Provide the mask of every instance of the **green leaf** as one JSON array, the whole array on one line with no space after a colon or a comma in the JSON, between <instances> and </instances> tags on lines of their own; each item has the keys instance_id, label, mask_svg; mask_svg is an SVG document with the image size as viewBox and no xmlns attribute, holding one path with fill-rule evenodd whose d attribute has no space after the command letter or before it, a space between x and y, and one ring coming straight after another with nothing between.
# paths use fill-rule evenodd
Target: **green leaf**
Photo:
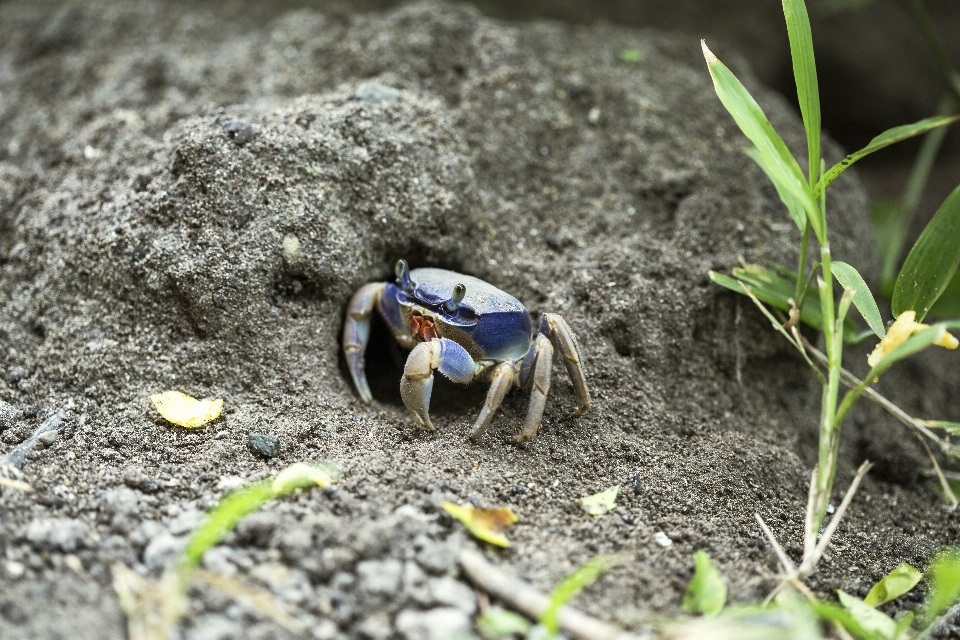
<instances>
[{"instance_id":1,"label":"green leaf","mask_svg":"<svg viewBox=\"0 0 960 640\"><path fill-rule=\"evenodd\" d=\"M944 612L955 603L960 595L960 554L957 549L948 549L940 554L928 571L929 579L931 587L928 599L924 609L924 618L928 623Z\"/></svg>"},{"instance_id":2,"label":"green leaf","mask_svg":"<svg viewBox=\"0 0 960 640\"><path fill-rule=\"evenodd\" d=\"M580 503L581 507L587 514L595 516L601 516L615 509L615 504L619 489L619 484L598 493L590 496L575 500Z\"/></svg>"},{"instance_id":3,"label":"green leaf","mask_svg":"<svg viewBox=\"0 0 960 640\"><path fill-rule=\"evenodd\" d=\"M853 266L841 261L834 261L831 266L831 270L834 276L845 289L853 290L853 303L869 326L878 337L883 338L886 332L878 306L863 278Z\"/></svg>"},{"instance_id":4,"label":"green leaf","mask_svg":"<svg viewBox=\"0 0 960 640\"><path fill-rule=\"evenodd\" d=\"M789 311L791 306L789 301L794 298L796 287L796 275L785 268L780 268L788 277L781 276L772 270L760 265L751 264L733 270L733 277L710 271L709 276L715 283L738 293L743 294L740 282L746 285L758 299L784 311ZM800 321L822 332L823 324L819 293L816 289L811 288L806 296L800 312ZM872 334L868 332L862 336L858 335L854 323L849 318L844 321L844 342L857 345Z\"/></svg>"},{"instance_id":5,"label":"green leaf","mask_svg":"<svg viewBox=\"0 0 960 640\"><path fill-rule=\"evenodd\" d=\"M922 578L922 573L908 563L901 563L873 586L863 602L872 607L878 606L902 596L914 588Z\"/></svg>"},{"instance_id":6,"label":"green leaf","mask_svg":"<svg viewBox=\"0 0 960 640\"><path fill-rule=\"evenodd\" d=\"M640 50L636 49L624 48L619 53L619 58L625 62L634 63L640 62L643 58L643 54Z\"/></svg>"},{"instance_id":7,"label":"green leaf","mask_svg":"<svg viewBox=\"0 0 960 640\"><path fill-rule=\"evenodd\" d=\"M823 190L827 187L846 169L860 159L874 152L896 143L949 124L960 119L960 114L948 116L937 116L925 119L912 124L898 126L888 130L875 137L866 147L849 155L826 171L814 190L814 194L818 199Z\"/></svg>"},{"instance_id":8,"label":"green leaf","mask_svg":"<svg viewBox=\"0 0 960 640\"><path fill-rule=\"evenodd\" d=\"M476 627L487 640L498 640L507 636L527 634L532 626L530 621L518 614L494 605L486 609L476 620Z\"/></svg>"},{"instance_id":9,"label":"green leaf","mask_svg":"<svg viewBox=\"0 0 960 640\"><path fill-rule=\"evenodd\" d=\"M782 4L788 32L797 94L807 138L809 165L809 182L814 184L820 175L820 149L821 119L818 84L810 23L804 0L782 0Z\"/></svg>"},{"instance_id":10,"label":"green leaf","mask_svg":"<svg viewBox=\"0 0 960 640\"><path fill-rule=\"evenodd\" d=\"M890 617L882 612L877 610L860 599L850 595L841 590L836 591L841 604L859 624L860 628L882 638L894 639L897 629L896 622Z\"/></svg>"},{"instance_id":11,"label":"green leaf","mask_svg":"<svg viewBox=\"0 0 960 640\"><path fill-rule=\"evenodd\" d=\"M960 318L960 270L953 276L941 295L930 309L929 315L940 318Z\"/></svg>"},{"instance_id":12,"label":"green leaf","mask_svg":"<svg viewBox=\"0 0 960 640\"><path fill-rule=\"evenodd\" d=\"M549 594L549 606L540 619L540 623L547 629L551 637L556 635L559 628L558 615L560 608L579 593L582 589L591 584L601 575L616 563L617 557L612 554L602 554L592 558L578 568L557 585Z\"/></svg>"},{"instance_id":13,"label":"green leaf","mask_svg":"<svg viewBox=\"0 0 960 640\"><path fill-rule=\"evenodd\" d=\"M703 52L718 96L741 130L759 151L758 157L767 175L775 175L774 183L778 190L782 188L796 200L809 219L818 239L824 240L825 226L811 189L795 159L783 141L770 124L762 110L746 89L734 75L707 47L705 42L701 41Z\"/></svg>"},{"instance_id":14,"label":"green leaf","mask_svg":"<svg viewBox=\"0 0 960 640\"><path fill-rule=\"evenodd\" d=\"M694 555L695 567L695 572L684 594L682 608L687 613L702 613L708 616L715 616L721 612L726 602L727 588L719 573L713 565L707 553L699 549Z\"/></svg>"},{"instance_id":15,"label":"green leaf","mask_svg":"<svg viewBox=\"0 0 960 640\"><path fill-rule=\"evenodd\" d=\"M957 187L947 198L927 225L908 255L895 285L892 306L894 316L899 316L904 310L916 310L916 320L920 323L954 276L960 263L960 187Z\"/></svg>"},{"instance_id":16,"label":"green leaf","mask_svg":"<svg viewBox=\"0 0 960 640\"><path fill-rule=\"evenodd\" d=\"M803 208L797 200L790 192L787 186L782 182L781 175L772 171L765 161L759 149L753 145L744 149L744 153L758 165L774 186L777 193L784 205L786 206L791 217L799 229L803 229L806 219L806 215Z\"/></svg>"},{"instance_id":17,"label":"green leaf","mask_svg":"<svg viewBox=\"0 0 960 640\"><path fill-rule=\"evenodd\" d=\"M920 422L926 426L933 428L943 429L951 435L960 435L960 423L944 421L930 420L921 420Z\"/></svg>"}]
</instances>

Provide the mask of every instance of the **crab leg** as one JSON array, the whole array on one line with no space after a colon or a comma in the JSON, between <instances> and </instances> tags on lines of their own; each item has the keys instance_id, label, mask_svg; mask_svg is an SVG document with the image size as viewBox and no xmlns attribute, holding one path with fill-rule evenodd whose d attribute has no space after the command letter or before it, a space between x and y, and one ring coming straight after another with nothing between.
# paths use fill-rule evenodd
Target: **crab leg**
<instances>
[{"instance_id":1,"label":"crab leg","mask_svg":"<svg viewBox=\"0 0 960 640\"><path fill-rule=\"evenodd\" d=\"M514 439L519 442L526 442L534 439L537 433L545 407L546 399L550 387L552 362L554 350L550 340L544 334L538 334L534 344L528 352L521 366L518 378L519 386L525 388L532 383L532 389L527 414L525 418L522 431Z\"/></svg>"},{"instance_id":2,"label":"crab leg","mask_svg":"<svg viewBox=\"0 0 960 640\"><path fill-rule=\"evenodd\" d=\"M384 283L369 283L357 290L351 298L348 304L342 339L342 345L346 361L354 384L363 402L368 403L373 399L365 374L364 365L364 354L369 338L371 313L383 293Z\"/></svg>"},{"instance_id":3,"label":"crab leg","mask_svg":"<svg viewBox=\"0 0 960 640\"><path fill-rule=\"evenodd\" d=\"M429 341L420 343L411 351L405 364L404 371L400 386L401 396L405 405L411 412L421 426L431 431L436 430L429 418L429 406L433 383L433 370L438 370L454 382L466 384L473 379L478 367L467 351L460 345L446 338L435 338Z\"/></svg>"},{"instance_id":4,"label":"crab leg","mask_svg":"<svg viewBox=\"0 0 960 640\"><path fill-rule=\"evenodd\" d=\"M573 416L580 416L589 409L591 402L584 374L580 352L575 336L566 321L559 315L546 312L541 318L538 333L547 336L552 344L561 354L569 377L573 386L578 402L578 408L574 411Z\"/></svg>"},{"instance_id":5,"label":"crab leg","mask_svg":"<svg viewBox=\"0 0 960 640\"><path fill-rule=\"evenodd\" d=\"M492 382L482 410L469 437L472 440L478 440L485 432L495 413L513 382L515 365L514 361L506 361L496 365L492 371Z\"/></svg>"}]
</instances>

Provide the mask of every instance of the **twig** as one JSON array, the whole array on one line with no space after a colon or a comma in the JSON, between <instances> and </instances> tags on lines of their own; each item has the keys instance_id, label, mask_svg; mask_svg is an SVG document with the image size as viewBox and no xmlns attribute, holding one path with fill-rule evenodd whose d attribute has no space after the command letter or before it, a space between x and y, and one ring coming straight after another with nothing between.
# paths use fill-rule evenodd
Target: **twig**
<instances>
[{"instance_id":1,"label":"twig","mask_svg":"<svg viewBox=\"0 0 960 640\"><path fill-rule=\"evenodd\" d=\"M463 549L458 556L458 562L464 573L474 585L500 600L511 608L534 620L538 620L550 606L550 598L516 577L508 574L486 560L481 553L471 549ZM640 640L639 636L626 632L574 609L569 606L564 606L559 610L558 618L560 629L569 636L578 640Z\"/></svg>"},{"instance_id":2,"label":"twig","mask_svg":"<svg viewBox=\"0 0 960 640\"><path fill-rule=\"evenodd\" d=\"M754 515L760 526L774 550L782 567L785 578L789 581L797 576L797 568L775 537L773 533L766 524L762 517L758 513Z\"/></svg>"},{"instance_id":3,"label":"twig","mask_svg":"<svg viewBox=\"0 0 960 640\"><path fill-rule=\"evenodd\" d=\"M0 476L0 486L4 486L18 490L27 493L33 490L31 486L25 482Z\"/></svg>"},{"instance_id":4,"label":"twig","mask_svg":"<svg viewBox=\"0 0 960 640\"><path fill-rule=\"evenodd\" d=\"M812 555L805 557L799 569L800 575L808 575L815 567L824 553L855 493L862 479L873 465L867 460L859 468L855 477L836 512L828 524Z\"/></svg>"},{"instance_id":5,"label":"twig","mask_svg":"<svg viewBox=\"0 0 960 640\"><path fill-rule=\"evenodd\" d=\"M41 436L46 433L58 431L63 424L66 414L62 411L57 411L43 421L31 436L19 444L5 456L0 459L0 467L11 466L19 470L22 466L27 454L34 450Z\"/></svg>"}]
</instances>

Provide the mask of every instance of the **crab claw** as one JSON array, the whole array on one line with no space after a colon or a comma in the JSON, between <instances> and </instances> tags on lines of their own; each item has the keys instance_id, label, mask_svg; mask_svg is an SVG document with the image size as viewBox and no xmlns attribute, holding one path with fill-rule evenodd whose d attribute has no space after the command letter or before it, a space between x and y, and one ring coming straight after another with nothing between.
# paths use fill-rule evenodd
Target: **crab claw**
<instances>
[{"instance_id":1,"label":"crab claw","mask_svg":"<svg viewBox=\"0 0 960 640\"><path fill-rule=\"evenodd\" d=\"M433 384L433 371L439 363L441 349L439 340L431 340L419 344L412 350L406 361L400 386L401 396L406 407L414 416L421 426L431 431L436 430L429 418L429 406Z\"/></svg>"}]
</instances>

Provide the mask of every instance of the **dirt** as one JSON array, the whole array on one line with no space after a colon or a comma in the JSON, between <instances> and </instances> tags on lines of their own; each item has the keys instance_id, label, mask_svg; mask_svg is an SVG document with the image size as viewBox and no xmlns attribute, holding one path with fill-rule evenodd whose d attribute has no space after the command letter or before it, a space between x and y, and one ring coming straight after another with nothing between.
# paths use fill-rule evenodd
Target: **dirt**
<instances>
[{"instance_id":1,"label":"dirt","mask_svg":"<svg viewBox=\"0 0 960 640\"><path fill-rule=\"evenodd\" d=\"M747 261L794 263L798 233L760 172L740 151L745 143L716 99L696 40L636 29L497 22L463 5L429 3L364 14L333 5L4 2L0 9L0 303L1 359L0 456L9 452L58 411L65 412L59 435L28 455L19 476L34 492L0 489L0 636L14 638L117 638L126 635L108 570L116 561L156 578L207 509L229 489L302 460L329 459L345 472L337 485L279 501L246 521L205 559L206 567L273 592L318 638L429 638L468 626L479 600L454 566L457 549L476 543L438 506L445 501L511 507L522 519L508 532L514 547L483 552L544 591L598 551L618 551L624 560L579 597L576 605L601 618L642 629L651 615L677 614L697 548L710 552L738 603L761 598L774 586L775 561L754 520L759 512L796 558L809 473L815 460L819 390L813 377L750 304L710 284L706 273ZM573 392L558 362L539 437L525 446L512 442L526 410L527 394L511 391L482 442L465 440L486 389L440 384L432 404L437 433L418 430L398 397L402 361L382 326L375 326L367 361L375 402L363 405L349 384L338 343L346 300L363 283L388 279L398 258L476 275L517 296L532 311L561 313L579 337L594 405L575 420ZM846 424L837 487L844 487L863 458L876 461L811 586L826 597L836 587L859 595L903 560L923 568L936 548L956 541L959 520L918 471L928 464L912 435L877 409L861 406ZM956 355L932 353L895 370L879 386L908 413L958 421ZM279 638L291 635L250 608L206 587L197 587L179 632L183 638ZM875 277L876 260L863 188L850 170L830 195L833 254ZM169 389L224 399L224 416L202 430L173 428L156 414L148 395ZM759 85L730 53L768 115L799 155L804 145L800 121L784 99ZM619 484L618 509L603 517L587 517L573 500ZM278 436L281 454L265 460L247 447L250 432ZM863 374L866 350L852 351L848 367ZM922 588L887 610L916 607ZM622 49L640 50L640 62L621 60ZM828 162L844 153L828 141Z\"/></svg>"}]
</instances>

